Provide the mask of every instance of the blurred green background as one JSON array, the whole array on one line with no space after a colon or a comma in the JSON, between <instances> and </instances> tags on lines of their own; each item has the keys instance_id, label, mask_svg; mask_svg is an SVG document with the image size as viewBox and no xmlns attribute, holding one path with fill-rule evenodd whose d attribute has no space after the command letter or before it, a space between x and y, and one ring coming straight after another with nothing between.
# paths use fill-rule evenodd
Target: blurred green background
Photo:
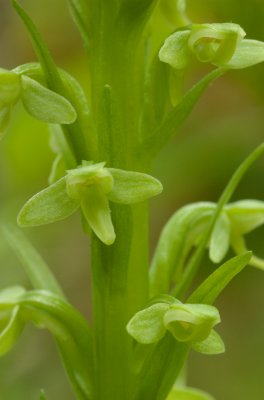
<instances>
[{"instance_id":1,"label":"blurred green background","mask_svg":"<svg viewBox=\"0 0 264 400\"><path fill-rule=\"evenodd\" d=\"M260 65L244 71L231 72L216 82L203 97L172 143L164 149L154 166L153 174L161 180L164 186L164 194L152 202L151 225L151 241L153 249L163 224L176 209L186 203L201 200L216 201L233 171L242 159L263 140L264 106L264 66ZM232 284L218 302L223 322L219 328L228 349L224 355L213 357L193 355L190 362L189 375L190 384L209 391L219 400L262 400L264 396L264 273L249 267ZM11 212L13 219L21 206L31 195L46 186L53 155L48 146L48 131L44 125L26 115L18 106L14 111L11 125L0 146L0 176L2 208L7 207ZM48 399L72 400L73 396L57 356L54 343L47 332L28 327L11 353L0 359L0 400L34 400L38 398L40 388L45 387ZM27 234L52 268L71 300L85 315L89 316L90 298L87 240L80 232L78 216L51 226L27 230ZM66 0L24 0L23 4L27 7L43 34L58 63L74 75L85 85L86 62L78 34L70 19ZM241 1L237 0L188 0L188 14L194 22L233 22L241 24L250 38L264 40L264 0ZM1 67L10 68L35 59L27 33L7 0L0 1L0 47ZM233 199L251 198L264 199L264 159L262 159L246 174ZM19 283L31 287L16 259L0 240L1 288L7 285ZM248 241L259 256L264 256L264 229L260 228L248 237ZM205 263L203 274L208 273L214 266ZM203 69L196 74L201 75Z\"/></svg>"}]
</instances>

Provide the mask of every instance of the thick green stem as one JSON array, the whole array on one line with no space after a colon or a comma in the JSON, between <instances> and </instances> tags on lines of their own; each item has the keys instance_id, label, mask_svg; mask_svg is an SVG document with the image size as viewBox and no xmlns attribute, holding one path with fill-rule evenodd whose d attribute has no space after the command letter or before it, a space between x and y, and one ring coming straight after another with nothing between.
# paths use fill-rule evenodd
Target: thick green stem
<instances>
[{"instance_id":1,"label":"thick green stem","mask_svg":"<svg viewBox=\"0 0 264 400\"><path fill-rule=\"evenodd\" d=\"M95 396L96 400L104 400L131 399L134 388L131 357L132 347L132 340L125 328L133 313L145 304L148 290L147 283L148 259L147 251L148 247L147 216L147 206L143 204L135 207L123 206L113 207L112 216L117 235L116 243L109 247L105 246L94 236L92 243L93 303L93 315L96 369L95 374L97 381L95 382L96 392Z\"/></svg>"}]
</instances>

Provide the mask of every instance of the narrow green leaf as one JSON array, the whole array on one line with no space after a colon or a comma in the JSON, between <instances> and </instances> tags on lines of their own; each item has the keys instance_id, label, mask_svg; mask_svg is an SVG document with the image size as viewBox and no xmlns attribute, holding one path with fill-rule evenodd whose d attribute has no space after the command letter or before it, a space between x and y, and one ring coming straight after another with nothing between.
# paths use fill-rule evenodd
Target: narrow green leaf
<instances>
[{"instance_id":1,"label":"narrow green leaf","mask_svg":"<svg viewBox=\"0 0 264 400\"><path fill-rule=\"evenodd\" d=\"M225 263L217 269L199 286L189 298L188 301L190 303L196 303L213 304L216 299L233 278L248 264L252 256L252 252L248 252L241 255L235 257L231 259Z\"/></svg>"},{"instance_id":2,"label":"narrow green leaf","mask_svg":"<svg viewBox=\"0 0 264 400\"><path fill-rule=\"evenodd\" d=\"M141 151L148 155L152 157L158 153L161 149L173 136L178 130L181 125L189 115L201 96L205 90L214 80L222 75L226 70L219 68L210 73L202 79L187 92L183 97L180 103L171 111L169 113L158 128L148 137L142 142L141 147Z\"/></svg>"},{"instance_id":3,"label":"narrow green leaf","mask_svg":"<svg viewBox=\"0 0 264 400\"><path fill-rule=\"evenodd\" d=\"M91 377L93 360L91 342L92 338L90 332L89 327L85 319L74 308L57 296L47 291L33 291L19 294L16 290L0 291L0 312L11 310L19 306L20 310L18 316L23 323L30 321L40 328L46 328L54 335L61 353L64 364L70 379L80 400L86 400L90 398L91 384Z\"/></svg>"},{"instance_id":4,"label":"narrow green leaf","mask_svg":"<svg viewBox=\"0 0 264 400\"><path fill-rule=\"evenodd\" d=\"M7 243L14 252L20 261L34 288L39 289L47 290L64 298L64 295L61 288L56 279L47 265L42 258L23 233L17 228L10 223L1 222L0 226L0 230L4 239L5 239Z\"/></svg>"},{"instance_id":5,"label":"narrow green leaf","mask_svg":"<svg viewBox=\"0 0 264 400\"><path fill-rule=\"evenodd\" d=\"M33 22L18 2L17 0L12 0L13 6L25 25L28 31L38 58L41 64L47 85L53 91L68 99L69 95L68 91L62 79L50 53L41 36ZM86 142L81 129L78 120L73 124L63 126L63 131L66 139L76 159L76 163L81 163L82 159L86 159Z\"/></svg>"},{"instance_id":6,"label":"narrow green leaf","mask_svg":"<svg viewBox=\"0 0 264 400\"><path fill-rule=\"evenodd\" d=\"M163 303L157 303L135 314L129 322L127 326L127 331L134 339L140 343L145 344L150 344L158 342L166 333L166 329L163 322L163 318L165 313L168 309L170 305Z\"/></svg>"},{"instance_id":7,"label":"narrow green leaf","mask_svg":"<svg viewBox=\"0 0 264 400\"><path fill-rule=\"evenodd\" d=\"M180 387L175 386L172 390L166 400L215 400L212 396L208 394L203 391L197 389L186 387Z\"/></svg>"},{"instance_id":8,"label":"narrow green leaf","mask_svg":"<svg viewBox=\"0 0 264 400\"><path fill-rule=\"evenodd\" d=\"M107 194L109 200L117 203L126 204L132 204L144 201L159 194L163 190L162 184L158 180L151 176L143 173L135 172L112 168L107 168L110 172L114 179L114 185L112 191Z\"/></svg>"},{"instance_id":9,"label":"narrow green leaf","mask_svg":"<svg viewBox=\"0 0 264 400\"><path fill-rule=\"evenodd\" d=\"M226 213L222 212L217 220L211 235L209 247L209 256L211 260L215 263L221 262L227 253L230 245L230 222L228 217Z\"/></svg>"},{"instance_id":10,"label":"narrow green leaf","mask_svg":"<svg viewBox=\"0 0 264 400\"><path fill-rule=\"evenodd\" d=\"M49 86L51 86L53 90L58 91L62 90L62 83L56 66L53 60L49 51L44 43L44 42L36 27L30 18L22 7L17 0L12 0L13 6L25 25L28 30L33 45L41 64L46 78Z\"/></svg>"},{"instance_id":11,"label":"narrow green leaf","mask_svg":"<svg viewBox=\"0 0 264 400\"><path fill-rule=\"evenodd\" d=\"M38 193L28 200L21 210L18 216L18 224L24 227L35 226L52 223L66 218L75 212L78 208L80 204L75 200L69 198L66 189L66 180L65 177Z\"/></svg>"},{"instance_id":12,"label":"narrow green leaf","mask_svg":"<svg viewBox=\"0 0 264 400\"><path fill-rule=\"evenodd\" d=\"M89 34L88 30L90 26L90 13L87 1L85 0L68 0L69 2L71 12L76 25L78 28L82 37L86 50L89 46Z\"/></svg>"},{"instance_id":13,"label":"narrow green leaf","mask_svg":"<svg viewBox=\"0 0 264 400\"><path fill-rule=\"evenodd\" d=\"M150 292L151 296L155 296L161 293L167 293L170 289L173 283L180 278L184 264L193 246L195 246L211 216L215 208L215 204L208 202L200 202L187 205L176 211L168 221L162 231L152 260L150 272Z\"/></svg>"},{"instance_id":14,"label":"narrow green leaf","mask_svg":"<svg viewBox=\"0 0 264 400\"><path fill-rule=\"evenodd\" d=\"M208 227L204 234L202 239L196 251L190 261L185 271L180 283L176 289L173 294L176 297L178 297L184 293L191 283L199 267L206 247L210 238L212 232L217 221L219 216L235 191L238 185L245 174L251 166L264 152L264 143L263 143L252 151L249 155L239 166L235 172L232 176L221 196L217 204L217 206L208 225Z\"/></svg>"},{"instance_id":15,"label":"narrow green leaf","mask_svg":"<svg viewBox=\"0 0 264 400\"><path fill-rule=\"evenodd\" d=\"M114 229L111 218L111 213L106 195L95 185L87 186L83 192L83 196L81 200L81 207L86 220L94 232L97 236L104 244L109 245L113 244L116 237Z\"/></svg>"},{"instance_id":16,"label":"narrow green leaf","mask_svg":"<svg viewBox=\"0 0 264 400\"><path fill-rule=\"evenodd\" d=\"M208 337L203 341L199 342L196 342L192 343L192 349L200 353L208 355L212 355L221 354L225 352L225 346L223 341L219 334L214 330L212 330Z\"/></svg>"},{"instance_id":17,"label":"narrow green leaf","mask_svg":"<svg viewBox=\"0 0 264 400\"><path fill-rule=\"evenodd\" d=\"M29 114L36 118L49 123L58 124L70 124L74 122L76 118L76 113L70 102L60 95L46 88L40 84L36 81L24 75L21 79L22 85L22 100L25 107Z\"/></svg>"}]
</instances>

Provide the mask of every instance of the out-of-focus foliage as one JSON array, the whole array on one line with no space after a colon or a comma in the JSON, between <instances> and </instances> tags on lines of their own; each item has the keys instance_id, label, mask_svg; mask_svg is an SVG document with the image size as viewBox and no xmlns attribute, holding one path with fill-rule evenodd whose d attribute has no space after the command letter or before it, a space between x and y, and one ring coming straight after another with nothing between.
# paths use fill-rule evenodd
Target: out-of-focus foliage
<instances>
[{"instance_id":1,"label":"out-of-focus foliage","mask_svg":"<svg viewBox=\"0 0 264 400\"><path fill-rule=\"evenodd\" d=\"M154 243L163 224L176 209L187 202L198 201L215 201L235 168L248 152L258 144L263 136L263 121L264 93L263 66L257 66L244 71L231 72L216 82L203 98L173 143L165 148L154 167L153 175L160 179L164 187L164 196L153 201L151 237ZM219 329L227 347L226 354L213 359L197 355L193 356L190 373L190 386L206 387L207 391L213 393L218 400L262 400L264 391L262 373L264 366L264 348L263 344L264 318L263 277L258 270L246 269L218 303L224 323ZM22 109L17 108L7 135L0 144L0 163L1 207L15 216L20 207L32 194L46 186L51 164L54 157L48 146L49 136L45 126L26 115ZM26 398L39 399L39 389L44 386L47 399L62 398L66 400L72 400L66 380L53 350L54 344L45 333L35 332L28 327L14 351L0 360L0 374L1 400L20 400ZM80 234L74 219L53 226L34 230L34 242L44 256L54 267L54 271L75 305L85 313L89 313L89 296L82 282L87 282L87 266L81 260L86 260L85 238ZM28 8L44 35L58 63L78 77L84 77L86 63L76 31L72 23L64 0L26 0L22 2ZM243 1L235 0L187 0L188 15L197 23L230 21L240 24L251 38L264 40L264 2L260 0ZM1 66L9 68L35 59L28 37L8 1L1 1L0 6L0 44ZM240 185L234 200L247 197L264 200L264 188L263 183L264 160L256 164ZM1 287L19 282L25 286L29 285L16 260L0 241ZM264 256L263 240L264 230L260 228L246 239L258 255ZM77 254L70 254L68 245L71 240ZM207 272L212 269L213 265L205 265ZM197 79L190 72L189 81ZM86 304L81 303L82 297L87 299ZM244 297L244 292L251 294Z\"/></svg>"}]
</instances>

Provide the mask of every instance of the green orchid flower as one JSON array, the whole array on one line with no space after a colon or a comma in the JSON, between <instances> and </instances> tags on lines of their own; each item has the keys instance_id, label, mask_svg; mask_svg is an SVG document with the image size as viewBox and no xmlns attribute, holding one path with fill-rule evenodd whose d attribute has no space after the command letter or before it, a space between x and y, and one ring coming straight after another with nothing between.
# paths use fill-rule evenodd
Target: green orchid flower
<instances>
[{"instance_id":1,"label":"green orchid flower","mask_svg":"<svg viewBox=\"0 0 264 400\"><path fill-rule=\"evenodd\" d=\"M127 325L127 331L138 343L147 344L157 343L165 336L166 332L170 332L177 341L188 344L197 351L208 354L217 354L224 351L224 344L218 334L213 330L214 326L220 322L220 316L218 311L214 306L202 304L184 304L174 298L173 301L155 303L134 315Z\"/></svg>"},{"instance_id":2,"label":"green orchid flower","mask_svg":"<svg viewBox=\"0 0 264 400\"><path fill-rule=\"evenodd\" d=\"M264 61L264 43L259 41L254 40L244 39L246 33L239 25L232 23L213 23L209 24L195 24L189 25L184 28L178 30L168 37L161 48L159 54L160 61L167 63L177 70L183 70L187 68L194 56L201 62L209 63L227 69L239 69L249 67Z\"/></svg>"},{"instance_id":3,"label":"green orchid flower","mask_svg":"<svg viewBox=\"0 0 264 400\"><path fill-rule=\"evenodd\" d=\"M10 71L0 68L0 132L4 131L7 125L12 107L21 99L25 109L33 117L42 121L54 124L70 124L74 122L76 118L76 112L68 100L62 96L50 90L35 80L24 74L15 71Z\"/></svg>"},{"instance_id":4,"label":"green orchid flower","mask_svg":"<svg viewBox=\"0 0 264 400\"><path fill-rule=\"evenodd\" d=\"M110 245L114 242L116 237L111 217L111 212L109 202L113 202L128 205L144 201L158 194L162 191L162 185L158 180L149 175L132 171L128 171L112 168L106 168L104 162L95 164L87 161L83 161L82 165L74 169L68 170L66 175L54 183L31 198L24 206L20 212L18 218L18 222L20 226L36 226L51 223L66 218L80 208L88 225L100 240L106 245Z\"/></svg>"}]
</instances>

